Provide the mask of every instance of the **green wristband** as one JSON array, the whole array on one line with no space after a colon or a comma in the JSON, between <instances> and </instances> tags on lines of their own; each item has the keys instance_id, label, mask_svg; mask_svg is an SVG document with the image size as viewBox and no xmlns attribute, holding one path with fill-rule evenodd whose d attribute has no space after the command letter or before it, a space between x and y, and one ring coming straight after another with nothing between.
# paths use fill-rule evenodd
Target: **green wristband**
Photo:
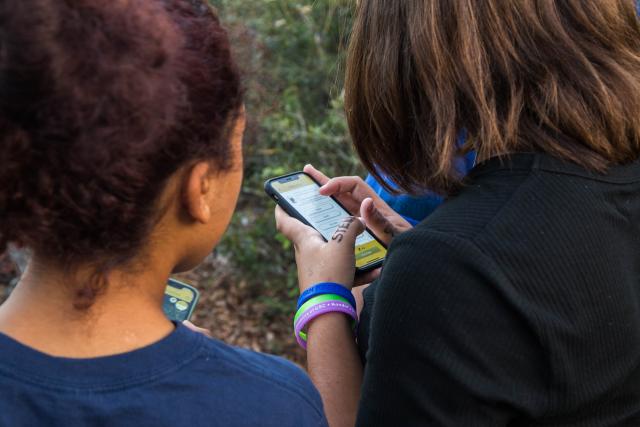
<instances>
[{"instance_id":1,"label":"green wristband","mask_svg":"<svg viewBox=\"0 0 640 427\"><path fill-rule=\"evenodd\" d=\"M329 301L334 301L338 300L350 304L348 300L338 295L332 294L323 294L312 298L300 307L297 311L294 318L294 324L296 323L301 314L305 312L308 308L318 303Z\"/></svg>"}]
</instances>

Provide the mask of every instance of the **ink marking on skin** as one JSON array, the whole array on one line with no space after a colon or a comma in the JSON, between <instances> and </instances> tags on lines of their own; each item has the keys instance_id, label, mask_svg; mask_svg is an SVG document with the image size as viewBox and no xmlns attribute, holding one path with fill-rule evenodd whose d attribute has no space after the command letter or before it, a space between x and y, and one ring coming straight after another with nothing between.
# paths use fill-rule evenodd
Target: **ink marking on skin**
<instances>
[{"instance_id":1,"label":"ink marking on skin","mask_svg":"<svg viewBox=\"0 0 640 427\"><path fill-rule=\"evenodd\" d=\"M392 237L395 237L397 230L391 224L387 224L383 231L384 233L388 234Z\"/></svg>"},{"instance_id":2,"label":"ink marking on skin","mask_svg":"<svg viewBox=\"0 0 640 427\"><path fill-rule=\"evenodd\" d=\"M349 218L345 219L337 228L332 237L332 240L337 241L337 243L339 243L343 241L344 235L351 225L355 220L354 216Z\"/></svg>"},{"instance_id":3,"label":"ink marking on skin","mask_svg":"<svg viewBox=\"0 0 640 427\"><path fill-rule=\"evenodd\" d=\"M393 239L398 232L396 228L376 209L375 210L375 216L377 221L382 222L386 224L383 230L383 233L390 235Z\"/></svg>"}]
</instances>

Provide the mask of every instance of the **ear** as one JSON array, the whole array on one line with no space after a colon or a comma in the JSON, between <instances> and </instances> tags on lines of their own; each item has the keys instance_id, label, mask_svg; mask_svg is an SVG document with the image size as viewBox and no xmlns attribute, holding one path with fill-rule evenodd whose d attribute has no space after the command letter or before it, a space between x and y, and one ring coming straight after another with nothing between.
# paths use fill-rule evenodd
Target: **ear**
<instances>
[{"instance_id":1,"label":"ear","mask_svg":"<svg viewBox=\"0 0 640 427\"><path fill-rule=\"evenodd\" d=\"M203 161L195 164L187 174L185 181L185 186L183 196L183 201L186 210L193 220L203 224L208 224L212 216L211 212L210 201L212 187L209 163Z\"/></svg>"}]
</instances>

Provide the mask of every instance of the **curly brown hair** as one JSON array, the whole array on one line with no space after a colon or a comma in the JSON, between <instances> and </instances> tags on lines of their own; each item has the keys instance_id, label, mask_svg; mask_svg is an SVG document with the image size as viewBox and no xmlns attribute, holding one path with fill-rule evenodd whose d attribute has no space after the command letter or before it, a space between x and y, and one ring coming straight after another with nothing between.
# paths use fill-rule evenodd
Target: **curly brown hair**
<instances>
[{"instance_id":1,"label":"curly brown hair","mask_svg":"<svg viewBox=\"0 0 640 427\"><path fill-rule=\"evenodd\" d=\"M226 33L213 13L186 0L77 0L7 0L0 3L0 202L0 253L11 242L29 247L38 253L66 264L86 262L95 264L98 271L107 271L132 259L144 244L155 222L158 199L169 177L181 167L198 160L211 160L218 170L230 169L229 130L243 103L240 77L232 58Z\"/></svg>"}]
</instances>

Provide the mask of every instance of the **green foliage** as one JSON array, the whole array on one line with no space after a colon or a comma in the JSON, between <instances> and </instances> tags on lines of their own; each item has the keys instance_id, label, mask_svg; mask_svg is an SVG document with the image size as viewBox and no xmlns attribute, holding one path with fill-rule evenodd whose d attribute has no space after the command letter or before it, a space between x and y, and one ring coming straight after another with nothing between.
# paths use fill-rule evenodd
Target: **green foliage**
<instances>
[{"instance_id":1,"label":"green foliage","mask_svg":"<svg viewBox=\"0 0 640 427\"><path fill-rule=\"evenodd\" d=\"M226 236L218 248L234 265L238 278L253 286L273 315L291 312L291 302L297 294L296 273L291 245L283 236L276 233L273 215L274 204L264 195L263 182L268 178L301 169L306 163L311 163L329 175L361 173L350 144L343 111L343 68L346 45L354 6L349 0L213 0L221 17L230 30L235 53L245 73L246 101L248 123L245 141L245 179L237 212Z\"/></svg>"}]
</instances>

